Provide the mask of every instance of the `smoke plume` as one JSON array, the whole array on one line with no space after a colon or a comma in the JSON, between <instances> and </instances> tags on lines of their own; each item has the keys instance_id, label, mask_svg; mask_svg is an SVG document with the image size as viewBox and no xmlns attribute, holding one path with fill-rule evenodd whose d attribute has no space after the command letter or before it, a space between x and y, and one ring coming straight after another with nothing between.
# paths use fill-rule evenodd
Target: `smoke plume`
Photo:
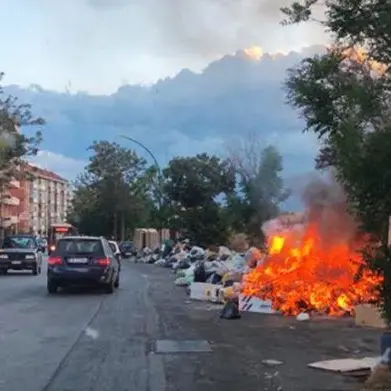
<instances>
[{"instance_id":1,"label":"smoke plume","mask_svg":"<svg viewBox=\"0 0 391 391\"><path fill-rule=\"evenodd\" d=\"M303 192L302 198L306 208L308 222L316 225L321 238L321 242L325 245L337 244L342 242L347 243L351 243L355 238L357 234L357 224L349 213L347 208L346 197L342 188L335 178L331 171L326 177L320 177L314 178L308 183Z\"/></svg>"}]
</instances>

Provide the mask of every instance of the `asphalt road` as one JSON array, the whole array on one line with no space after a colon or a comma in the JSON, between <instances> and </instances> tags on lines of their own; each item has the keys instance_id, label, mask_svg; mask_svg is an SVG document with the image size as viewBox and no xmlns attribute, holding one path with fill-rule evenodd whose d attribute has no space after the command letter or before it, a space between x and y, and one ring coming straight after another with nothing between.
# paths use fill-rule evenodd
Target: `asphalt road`
<instances>
[{"instance_id":1,"label":"asphalt road","mask_svg":"<svg viewBox=\"0 0 391 391\"><path fill-rule=\"evenodd\" d=\"M309 369L307 363L324 359L374 355L377 351L380 331L355 328L349 320L312 320L308 322L298 322L293 318L245 313L240 320L221 320L215 307L207 304L190 302L184 289L174 286L172 272L151 265L135 264L125 261L122 268L120 288L112 295L91 291L66 291L53 296L47 295L45 273L39 276L15 274L0 277L0 391L198 391L277 390L281 383L284 391L357 390L357 382L337 375ZM156 342L162 340L180 341L179 345L184 346L186 341L200 341L192 348L198 349L209 342L211 352L156 353ZM282 365L270 368L261 364L264 359L280 360Z\"/></svg>"},{"instance_id":2,"label":"asphalt road","mask_svg":"<svg viewBox=\"0 0 391 391\"><path fill-rule=\"evenodd\" d=\"M112 295L91 291L68 291L50 297L46 291L46 278L45 273L39 276L18 273L1 276L0 283L0 391L89 391L125 391L164 390L165 384L161 357L150 353L148 347L156 334L157 323L154 308L147 295L148 279L139 273L132 273L130 266L125 264L122 271L120 288Z\"/></svg>"}]
</instances>

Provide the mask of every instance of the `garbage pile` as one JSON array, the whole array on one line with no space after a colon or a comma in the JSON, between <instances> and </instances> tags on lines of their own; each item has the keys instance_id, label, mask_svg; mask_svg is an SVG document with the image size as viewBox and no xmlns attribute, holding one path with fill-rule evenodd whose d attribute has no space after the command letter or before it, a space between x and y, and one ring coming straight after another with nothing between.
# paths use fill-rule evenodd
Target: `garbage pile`
<instances>
[{"instance_id":1,"label":"garbage pile","mask_svg":"<svg viewBox=\"0 0 391 391\"><path fill-rule=\"evenodd\" d=\"M148 248L144 248L136 262L141 262L171 269L175 275L174 285L186 287L191 299L207 301L214 303L230 303L220 316L231 319L240 317L238 309L239 304L238 300L242 289L241 283L243 275L263 261L264 256L257 248L251 248L245 253L239 253L232 251L227 247L221 246L215 251L204 249L198 246L190 246L189 241L185 240L175 245L171 243L163 245L162 248L153 251ZM231 304L236 303L236 308Z\"/></svg>"}]
</instances>

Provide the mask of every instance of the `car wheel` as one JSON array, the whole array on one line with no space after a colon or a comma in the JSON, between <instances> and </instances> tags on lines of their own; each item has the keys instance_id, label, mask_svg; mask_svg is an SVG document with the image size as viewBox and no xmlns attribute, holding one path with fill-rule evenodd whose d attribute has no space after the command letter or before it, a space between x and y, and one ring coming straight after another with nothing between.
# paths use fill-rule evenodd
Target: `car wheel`
<instances>
[{"instance_id":1,"label":"car wheel","mask_svg":"<svg viewBox=\"0 0 391 391\"><path fill-rule=\"evenodd\" d=\"M33 266L32 273L34 275L38 275L39 273L39 268L37 264Z\"/></svg>"},{"instance_id":2,"label":"car wheel","mask_svg":"<svg viewBox=\"0 0 391 391\"><path fill-rule=\"evenodd\" d=\"M55 294L57 292L58 288L58 286L52 282L48 281L47 284L47 290L49 294Z\"/></svg>"},{"instance_id":3,"label":"car wheel","mask_svg":"<svg viewBox=\"0 0 391 391\"><path fill-rule=\"evenodd\" d=\"M114 293L115 288L115 284L113 280L113 278L111 278L109 282L107 284L105 288L105 292L109 294L110 294Z\"/></svg>"},{"instance_id":4,"label":"car wheel","mask_svg":"<svg viewBox=\"0 0 391 391\"><path fill-rule=\"evenodd\" d=\"M120 273L118 272L114 285L115 288L118 288L120 284Z\"/></svg>"}]
</instances>

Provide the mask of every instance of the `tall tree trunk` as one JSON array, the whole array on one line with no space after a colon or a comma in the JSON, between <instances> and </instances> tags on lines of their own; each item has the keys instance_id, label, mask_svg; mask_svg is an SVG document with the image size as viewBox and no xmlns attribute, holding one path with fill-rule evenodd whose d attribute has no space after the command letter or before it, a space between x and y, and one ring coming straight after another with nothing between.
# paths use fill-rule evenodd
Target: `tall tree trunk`
<instances>
[{"instance_id":1,"label":"tall tree trunk","mask_svg":"<svg viewBox=\"0 0 391 391\"><path fill-rule=\"evenodd\" d=\"M116 241L117 238L117 233L118 223L117 212L114 212L113 225L113 236Z\"/></svg>"},{"instance_id":2,"label":"tall tree trunk","mask_svg":"<svg viewBox=\"0 0 391 391\"><path fill-rule=\"evenodd\" d=\"M125 239L125 216L122 212L121 217L121 241L124 241Z\"/></svg>"}]
</instances>

